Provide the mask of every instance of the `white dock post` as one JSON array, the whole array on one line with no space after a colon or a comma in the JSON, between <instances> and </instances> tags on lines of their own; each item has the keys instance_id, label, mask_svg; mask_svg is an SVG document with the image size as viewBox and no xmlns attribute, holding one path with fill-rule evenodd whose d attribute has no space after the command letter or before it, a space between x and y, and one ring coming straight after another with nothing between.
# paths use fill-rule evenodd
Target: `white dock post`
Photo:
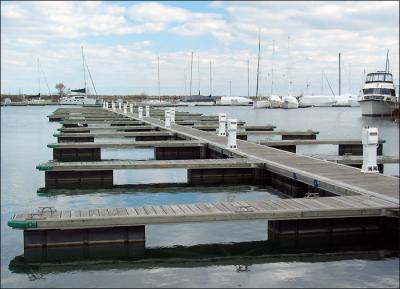
<instances>
[{"instance_id":1,"label":"white dock post","mask_svg":"<svg viewBox=\"0 0 400 289\"><path fill-rule=\"evenodd\" d=\"M226 136L226 113L219 113L219 124L218 135L221 136Z\"/></svg>"},{"instance_id":2,"label":"white dock post","mask_svg":"<svg viewBox=\"0 0 400 289\"><path fill-rule=\"evenodd\" d=\"M165 110L165 128L171 128L171 112L169 110Z\"/></svg>"},{"instance_id":3,"label":"white dock post","mask_svg":"<svg viewBox=\"0 0 400 289\"><path fill-rule=\"evenodd\" d=\"M131 104L133 103L129 104L130 108L130 113L133 113L133 104Z\"/></svg>"},{"instance_id":4,"label":"white dock post","mask_svg":"<svg viewBox=\"0 0 400 289\"><path fill-rule=\"evenodd\" d=\"M377 165L377 158L378 136L378 128L372 128L366 127L368 128L363 128L362 133L363 155L363 162L361 172L366 173L379 173Z\"/></svg>"},{"instance_id":5,"label":"white dock post","mask_svg":"<svg viewBox=\"0 0 400 289\"><path fill-rule=\"evenodd\" d=\"M119 110L123 109L122 108L122 103L120 102L119 101L118 106Z\"/></svg>"},{"instance_id":6,"label":"white dock post","mask_svg":"<svg viewBox=\"0 0 400 289\"><path fill-rule=\"evenodd\" d=\"M116 102L112 101L112 110L115 111L116 109L115 103Z\"/></svg>"},{"instance_id":7,"label":"white dock post","mask_svg":"<svg viewBox=\"0 0 400 289\"><path fill-rule=\"evenodd\" d=\"M123 113L126 114L127 112L127 104L124 104L123 107Z\"/></svg>"},{"instance_id":8,"label":"white dock post","mask_svg":"<svg viewBox=\"0 0 400 289\"><path fill-rule=\"evenodd\" d=\"M141 119L143 118L143 107L138 107L138 118Z\"/></svg>"},{"instance_id":9,"label":"white dock post","mask_svg":"<svg viewBox=\"0 0 400 289\"><path fill-rule=\"evenodd\" d=\"M236 139L237 133L237 120L235 119L228 119L228 148L231 149L237 149Z\"/></svg>"},{"instance_id":10,"label":"white dock post","mask_svg":"<svg viewBox=\"0 0 400 289\"><path fill-rule=\"evenodd\" d=\"M171 108L170 111L170 115L171 123L175 123L175 108Z\"/></svg>"},{"instance_id":11,"label":"white dock post","mask_svg":"<svg viewBox=\"0 0 400 289\"><path fill-rule=\"evenodd\" d=\"M146 117L150 117L150 109L149 105L146 105L145 108L145 113Z\"/></svg>"}]
</instances>

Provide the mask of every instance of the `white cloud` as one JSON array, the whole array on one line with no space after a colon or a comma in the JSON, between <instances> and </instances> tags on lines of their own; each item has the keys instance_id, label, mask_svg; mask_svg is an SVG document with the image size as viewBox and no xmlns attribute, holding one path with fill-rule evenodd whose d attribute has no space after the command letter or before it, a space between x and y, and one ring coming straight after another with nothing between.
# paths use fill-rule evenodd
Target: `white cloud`
<instances>
[{"instance_id":1,"label":"white cloud","mask_svg":"<svg viewBox=\"0 0 400 289\"><path fill-rule=\"evenodd\" d=\"M322 69L332 77L331 82L336 83L337 73L337 54L342 51L343 61L343 74L351 70L354 84L358 81L364 68L368 71L379 69L384 65L386 49L390 49L391 65L398 80L399 44L399 3L395 1L345 2L325 1L309 2L251 1L213 2L200 12L195 9L176 7L168 2L130 2L121 4L117 2L61 2L44 1L40 2L2 2L1 66L2 74L2 84L13 87L20 85L35 88L35 59L40 56L44 67L55 81L65 80L68 85L79 85L80 79L76 72L81 70L80 45L84 46L91 69L100 90L109 93L117 92L138 93L144 90L150 93L156 93L156 58L160 56L162 87L162 93L171 94L184 92L183 72L186 68L188 82L190 63L190 50L200 54L202 91L208 91L208 61L213 60L214 92L218 94L227 94L229 79L234 83L234 94L247 94L247 62L249 58L251 66L251 83L254 78L257 55L258 31L261 35L261 67L264 91L268 90L271 67L272 41L275 40L275 50L274 65L277 91L286 92L284 76L287 72L287 36L291 37L291 71L295 90L300 91L304 88L307 78L311 79L311 88L320 87L320 73ZM24 79L31 78L34 82L16 83L17 75L23 75ZM193 75L197 88L197 66L194 67Z\"/></svg>"}]
</instances>

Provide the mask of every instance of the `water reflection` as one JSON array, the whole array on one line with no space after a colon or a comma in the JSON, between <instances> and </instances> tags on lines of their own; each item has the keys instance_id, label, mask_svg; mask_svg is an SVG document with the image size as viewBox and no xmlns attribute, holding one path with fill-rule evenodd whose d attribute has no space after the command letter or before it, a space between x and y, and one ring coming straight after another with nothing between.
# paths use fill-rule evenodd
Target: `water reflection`
<instances>
[{"instance_id":1,"label":"water reflection","mask_svg":"<svg viewBox=\"0 0 400 289\"><path fill-rule=\"evenodd\" d=\"M188 246L159 247L145 248L144 242L107 245L76 246L72 247L26 248L24 255L17 256L9 263L9 270L15 273L34 274L46 274L59 272L113 269L154 268L162 268L166 267L181 268L223 265L232 265L237 272L248 272L252 265L280 262L305 262L314 263L356 259L369 260L380 260L399 256L398 239L393 237L388 238L377 232L362 233L341 233L328 236L324 234L308 234L305 238L298 236L280 236L278 242L276 238L272 240L231 243L219 243Z\"/></svg>"}]
</instances>

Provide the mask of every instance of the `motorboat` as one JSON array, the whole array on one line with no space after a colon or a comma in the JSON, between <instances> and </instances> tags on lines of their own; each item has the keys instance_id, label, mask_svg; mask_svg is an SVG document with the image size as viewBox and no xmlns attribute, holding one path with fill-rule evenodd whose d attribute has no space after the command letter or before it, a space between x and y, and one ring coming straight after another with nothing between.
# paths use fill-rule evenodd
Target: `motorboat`
<instances>
[{"instance_id":1,"label":"motorboat","mask_svg":"<svg viewBox=\"0 0 400 289\"><path fill-rule=\"evenodd\" d=\"M282 98L276 95L272 95L269 97L270 107L271 108L281 108L283 103L282 99L280 99Z\"/></svg>"},{"instance_id":2,"label":"motorboat","mask_svg":"<svg viewBox=\"0 0 400 289\"><path fill-rule=\"evenodd\" d=\"M391 73L384 71L379 71L367 74L364 86L362 90L361 99L358 101L361 107L362 115L369 116L380 116L391 115L397 104L398 106L398 101L396 97L395 87L393 83L393 78Z\"/></svg>"},{"instance_id":3,"label":"motorboat","mask_svg":"<svg viewBox=\"0 0 400 289\"><path fill-rule=\"evenodd\" d=\"M247 105L251 105L253 104L253 100L250 99L245 97L235 96L222 96L221 99L216 102L216 104L221 105L230 105L234 106Z\"/></svg>"},{"instance_id":4,"label":"motorboat","mask_svg":"<svg viewBox=\"0 0 400 289\"><path fill-rule=\"evenodd\" d=\"M96 104L96 99L94 98L88 97L87 95L83 94L71 94L60 98L59 103L59 104L64 105L92 105Z\"/></svg>"},{"instance_id":5,"label":"motorboat","mask_svg":"<svg viewBox=\"0 0 400 289\"><path fill-rule=\"evenodd\" d=\"M324 95L309 95L307 96L301 96L299 99L299 107L310 107L308 106L315 107L329 107L333 106L336 102L336 100L334 96Z\"/></svg>"},{"instance_id":6,"label":"motorboat","mask_svg":"<svg viewBox=\"0 0 400 289\"><path fill-rule=\"evenodd\" d=\"M282 98L282 108L289 109L295 109L299 107L299 103L296 97L292 96L285 96L283 97Z\"/></svg>"}]
</instances>

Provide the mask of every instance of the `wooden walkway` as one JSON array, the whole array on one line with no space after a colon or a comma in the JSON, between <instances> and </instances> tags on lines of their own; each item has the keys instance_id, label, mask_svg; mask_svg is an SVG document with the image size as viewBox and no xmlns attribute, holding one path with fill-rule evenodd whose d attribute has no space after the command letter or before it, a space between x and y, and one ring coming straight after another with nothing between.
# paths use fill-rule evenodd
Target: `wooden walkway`
<instances>
[{"instance_id":1,"label":"wooden walkway","mask_svg":"<svg viewBox=\"0 0 400 289\"><path fill-rule=\"evenodd\" d=\"M397 208L395 204L375 197L353 196L340 197L309 198L297 199L280 199L256 201L247 201L185 204L163 205L147 205L142 207L120 208L100 208L77 210L68 210L28 214L16 214L10 222L18 223L29 222L32 229L68 229L125 226L171 223L247 220L265 219L270 220L281 220L323 218L364 217L377 217L384 216L386 208Z\"/></svg>"},{"instance_id":2,"label":"wooden walkway","mask_svg":"<svg viewBox=\"0 0 400 289\"><path fill-rule=\"evenodd\" d=\"M291 178L336 194L347 195L361 194L365 196L373 196L399 204L399 178L392 177L379 174L368 174L362 173L359 169L307 156L300 155L246 141L237 140L238 149L232 151L236 154L264 164L264 168L275 173ZM221 148L226 150L227 144L227 136L219 136L214 133L207 132L184 126L174 123L169 131L185 136L190 139L198 140ZM148 124L164 128L164 121L151 117L143 117L142 121ZM137 119L138 115L133 113L114 112L116 113Z\"/></svg>"},{"instance_id":3,"label":"wooden walkway","mask_svg":"<svg viewBox=\"0 0 400 289\"><path fill-rule=\"evenodd\" d=\"M148 169L171 168L202 169L225 168L255 168L262 163L244 158L230 158L228 159L204 159L182 160L107 160L101 161L79 162L62 162L50 161L36 166L37 170L48 171L71 171L75 170L80 171L84 171L88 170L93 171L99 170L99 171L119 169Z\"/></svg>"},{"instance_id":4,"label":"wooden walkway","mask_svg":"<svg viewBox=\"0 0 400 289\"><path fill-rule=\"evenodd\" d=\"M46 146L52 148L66 149L67 148L105 148L120 149L138 147L196 147L205 146L207 143L195 140L164 140L162 141L141 141L121 142L117 143L109 142L87 142L65 143L51 143Z\"/></svg>"}]
</instances>

